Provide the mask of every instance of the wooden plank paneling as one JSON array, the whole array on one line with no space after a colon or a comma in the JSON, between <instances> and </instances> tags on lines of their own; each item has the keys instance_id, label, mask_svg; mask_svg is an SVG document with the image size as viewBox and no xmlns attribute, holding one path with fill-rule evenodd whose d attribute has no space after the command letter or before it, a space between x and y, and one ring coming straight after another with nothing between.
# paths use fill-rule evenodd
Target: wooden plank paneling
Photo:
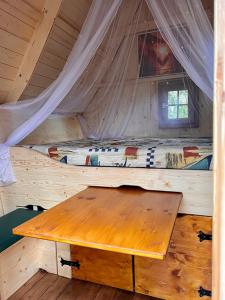
<instances>
[{"instance_id":1,"label":"wooden plank paneling","mask_svg":"<svg viewBox=\"0 0 225 300\"><path fill-rule=\"evenodd\" d=\"M211 290L211 282L212 262L211 258L212 250L212 241L199 241L198 234L200 230L207 234L212 234L212 218L193 216L178 217L176 221L167 256L165 260L160 262L152 259L143 258L139 257L135 257L135 274L136 292L169 300L196 300L200 299L198 291L200 287Z\"/></svg>"},{"instance_id":2,"label":"wooden plank paneling","mask_svg":"<svg viewBox=\"0 0 225 300\"><path fill-rule=\"evenodd\" d=\"M79 34L81 27L90 7L91 1L87 0L81 2L74 0L64 0L60 8L59 14L55 20L53 26L39 60L35 69L32 76L40 75L48 78L53 80L56 79L60 71L62 70L74 44ZM35 86L39 87L41 85L35 80L38 78L31 78L30 85L25 89L21 99L25 99L29 95L37 96L41 91L38 87L34 93L34 89ZM46 80L45 84L41 84L42 87L46 87L50 85L50 81ZM32 85L32 88L29 86Z\"/></svg>"},{"instance_id":3,"label":"wooden plank paneling","mask_svg":"<svg viewBox=\"0 0 225 300\"><path fill-rule=\"evenodd\" d=\"M41 11L44 5L44 1L46 0L30 0L26 1L10 0L3 0L5 1L11 6L15 8L19 11L22 12L32 19L36 22L38 22L41 18Z\"/></svg>"},{"instance_id":4,"label":"wooden plank paneling","mask_svg":"<svg viewBox=\"0 0 225 300\"><path fill-rule=\"evenodd\" d=\"M185 213L204 215L212 215L212 171L172 170L129 168L105 168L69 166L53 160L37 152L23 148L15 147L11 149L11 157L17 181L16 183L10 186L4 187L4 194L11 198L11 200L16 202L17 194L24 195L28 195L33 199L45 199L50 201L54 198L55 201L62 201L76 193L79 188L87 186L94 186L117 187L123 185L130 185L139 186L148 190L174 191L183 193L183 199L179 211Z\"/></svg>"},{"instance_id":5,"label":"wooden plank paneling","mask_svg":"<svg viewBox=\"0 0 225 300\"><path fill-rule=\"evenodd\" d=\"M61 70L63 68L66 61L66 60L55 55L46 50L44 50L41 55L39 61L41 63L54 68L57 70Z\"/></svg>"},{"instance_id":6,"label":"wooden plank paneling","mask_svg":"<svg viewBox=\"0 0 225 300\"><path fill-rule=\"evenodd\" d=\"M0 28L6 31L15 35L20 38L24 39L25 41L29 42L30 39L33 33L33 27L30 27L32 26L26 24L20 20L9 14L0 8Z\"/></svg>"},{"instance_id":7,"label":"wooden plank paneling","mask_svg":"<svg viewBox=\"0 0 225 300\"><path fill-rule=\"evenodd\" d=\"M23 40L20 38L12 34L7 32L2 29L0 29L0 46L15 52L19 54L24 55L25 52L28 45L28 42Z\"/></svg>"},{"instance_id":8,"label":"wooden plank paneling","mask_svg":"<svg viewBox=\"0 0 225 300\"><path fill-rule=\"evenodd\" d=\"M15 77L18 70L18 68L12 67L8 65L4 64L0 62L0 77L4 77L6 79L13 80Z\"/></svg>"},{"instance_id":9,"label":"wooden plank paneling","mask_svg":"<svg viewBox=\"0 0 225 300\"><path fill-rule=\"evenodd\" d=\"M92 249L84 247L71 246L71 257L72 261L79 261L80 265L80 269L72 268L72 277L78 279L115 287L126 290L133 291L132 259L133 258L129 255L107 251Z\"/></svg>"},{"instance_id":10,"label":"wooden plank paneling","mask_svg":"<svg viewBox=\"0 0 225 300\"><path fill-rule=\"evenodd\" d=\"M4 48L0 46L0 62L8 65L11 66L18 68L20 65L22 61L23 56L22 55L8 49Z\"/></svg>"},{"instance_id":11,"label":"wooden plank paneling","mask_svg":"<svg viewBox=\"0 0 225 300\"><path fill-rule=\"evenodd\" d=\"M53 24L55 18L58 13L62 0L56 0L53 2L49 0L46 0L45 5L43 11L43 17L41 21L36 28L31 39L24 55L23 60L13 84L7 99L8 102L14 102L18 100L23 92L29 81L40 56L48 36Z\"/></svg>"},{"instance_id":12,"label":"wooden plank paneling","mask_svg":"<svg viewBox=\"0 0 225 300\"><path fill-rule=\"evenodd\" d=\"M23 7L21 4L23 4L23 2L20 3L20 10L17 8L11 5L10 4L10 3L3 0L1 0L0 3L0 9L6 12L12 16L16 17L17 19L21 21L25 24L29 25L34 28L36 24L37 21L36 21L31 17L26 14L22 11Z\"/></svg>"}]
</instances>

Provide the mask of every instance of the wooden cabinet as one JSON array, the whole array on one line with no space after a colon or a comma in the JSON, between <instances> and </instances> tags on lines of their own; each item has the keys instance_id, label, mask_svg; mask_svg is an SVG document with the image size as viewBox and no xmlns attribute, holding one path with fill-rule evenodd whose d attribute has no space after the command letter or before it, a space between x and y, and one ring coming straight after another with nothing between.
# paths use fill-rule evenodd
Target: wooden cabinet
<instances>
[{"instance_id":1,"label":"wooden cabinet","mask_svg":"<svg viewBox=\"0 0 225 300\"><path fill-rule=\"evenodd\" d=\"M85 247L75 246L71 245L71 255L72 261L79 261L80 265L80 269L73 267L72 270L72 277L75 278L88 281L110 286L120 288L126 290L132 291L133 289L132 261L132 256L130 255L111 252L109 251L93 249Z\"/></svg>"},{"instance_id":2,"label":"wooden cabinet","mask_svg":"<svg viewBox=\"0 0 225 300\"><path fill-rule=\"evenodd\" d=\"M200 236L208 238L210 237L202 234L211 234L212 222L212 218L206 217L186 215L187 216L179 216L176 221L173 233L171 239L169 249L165 260L161 261L152 259L135 256L134 260L135 280L135 292L170 300L190 300L201 299L198 290L199 292L200 286L206 290L211 290L211 240L206 240L200 241Z\"/></svg>"}]
</instances>

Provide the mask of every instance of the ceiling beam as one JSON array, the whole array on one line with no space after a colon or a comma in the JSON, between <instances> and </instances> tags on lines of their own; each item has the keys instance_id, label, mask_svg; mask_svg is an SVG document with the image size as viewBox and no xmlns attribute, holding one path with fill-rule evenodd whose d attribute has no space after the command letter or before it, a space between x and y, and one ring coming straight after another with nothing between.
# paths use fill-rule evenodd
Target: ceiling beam
<instances>
[{"instance_id":1,"label":"ceiling beam","mask_svg":"<svg viewBox=\"0 0 225 300\"><path fill-rule=\"evenodd\" d=\"M61 4L63 0L46 0L42 12L42 17L39 23L37 24L24 56L15 79L12 83L12 87L7 97L7 102L15 102L19 99L27 85L31 77L35 67L41 54L56 17L58 14Z\"/></svg>"}]
</instances>

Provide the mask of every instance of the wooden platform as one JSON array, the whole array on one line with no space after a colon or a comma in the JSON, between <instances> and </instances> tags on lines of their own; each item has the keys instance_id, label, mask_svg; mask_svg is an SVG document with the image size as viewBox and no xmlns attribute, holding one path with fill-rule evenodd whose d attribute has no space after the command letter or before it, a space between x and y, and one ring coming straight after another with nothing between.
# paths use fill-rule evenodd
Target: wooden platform
<instances>
[{"instance_id":1,"label":"wooden platform","mask_svg":"<svg viewBox=\"0 0 225 300\"><path fill-rule=\"evenodd\" d=\"M50 274L44 271L40 271L34 276L22 287L13 295L8 300L26 300L30 299L35 300L100 300L156 300L158 299L138 294L100 285L73 279L72 280L57 276L57 275Z\"/></svg>"},{"instance_id":2,"label":"wooden platform","mask_svg":"<svg viewBox=\"0 0 225 300\"><path fill-rule=\"evenodd\" d=\"M56 206L39 216L15 228L12 232L15 234L67 243L74 245L82 246L116 252L161 259L165 257L168 247L174 224L182 197L182 193L172 193L147 191L137 188L104 188L90 187L75 196Z\"/></svg>"}]
</instances>

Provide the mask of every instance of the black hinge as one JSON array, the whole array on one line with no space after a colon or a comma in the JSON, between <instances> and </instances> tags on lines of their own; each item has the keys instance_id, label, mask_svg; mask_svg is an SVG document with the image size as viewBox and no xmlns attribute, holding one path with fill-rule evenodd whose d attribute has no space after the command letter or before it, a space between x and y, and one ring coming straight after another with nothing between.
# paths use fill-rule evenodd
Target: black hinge
<instances>
[{"instance_id":1,"label":"black hinge","mask_svg":"<svg viewBox=\"0 0 225 300\"><path fill-rule=\"evenodd\" d=\"M42 207L43 206L35 205L27 205L25 206L17 206L17 207L23 208L34 211L43 211L48 210Z\"/></svg>"},{"instance_id":2,"label":"black hinge","mask_svg":"<svg viewBox=\"0 0 225 300\"><path fill-rule=\"evenodd\" d=\"M207 290L202 287L200 287L198 291L200 297L204 297L205 296L211 297L212 296L212 292L209 290Z\"/></svg>"},{"instance_id":3,"label":"black hinge","mask_svg":"<svg viewBox=\"0 0 225 300\"><path fill-rule=\"evenodd\" d=\"M205 240L210 240L211 242L212 238L212 234L207 234L201 231L198 232L198 237L200 241L201 242Z\"/></svg>"},{"instance_id":4,"label":"black hinge","mask_svg":"<svg viewBox=\"0 0 225 300\"><path fill-rule=\"evenodd\" d=\"M60 261L62 266L66 265L72 267L77 267L75 268L80 269L80 262L78 261L71 261L65 260L62 258L61 257L61 261Z\"/></svg>"}]
</instances>

